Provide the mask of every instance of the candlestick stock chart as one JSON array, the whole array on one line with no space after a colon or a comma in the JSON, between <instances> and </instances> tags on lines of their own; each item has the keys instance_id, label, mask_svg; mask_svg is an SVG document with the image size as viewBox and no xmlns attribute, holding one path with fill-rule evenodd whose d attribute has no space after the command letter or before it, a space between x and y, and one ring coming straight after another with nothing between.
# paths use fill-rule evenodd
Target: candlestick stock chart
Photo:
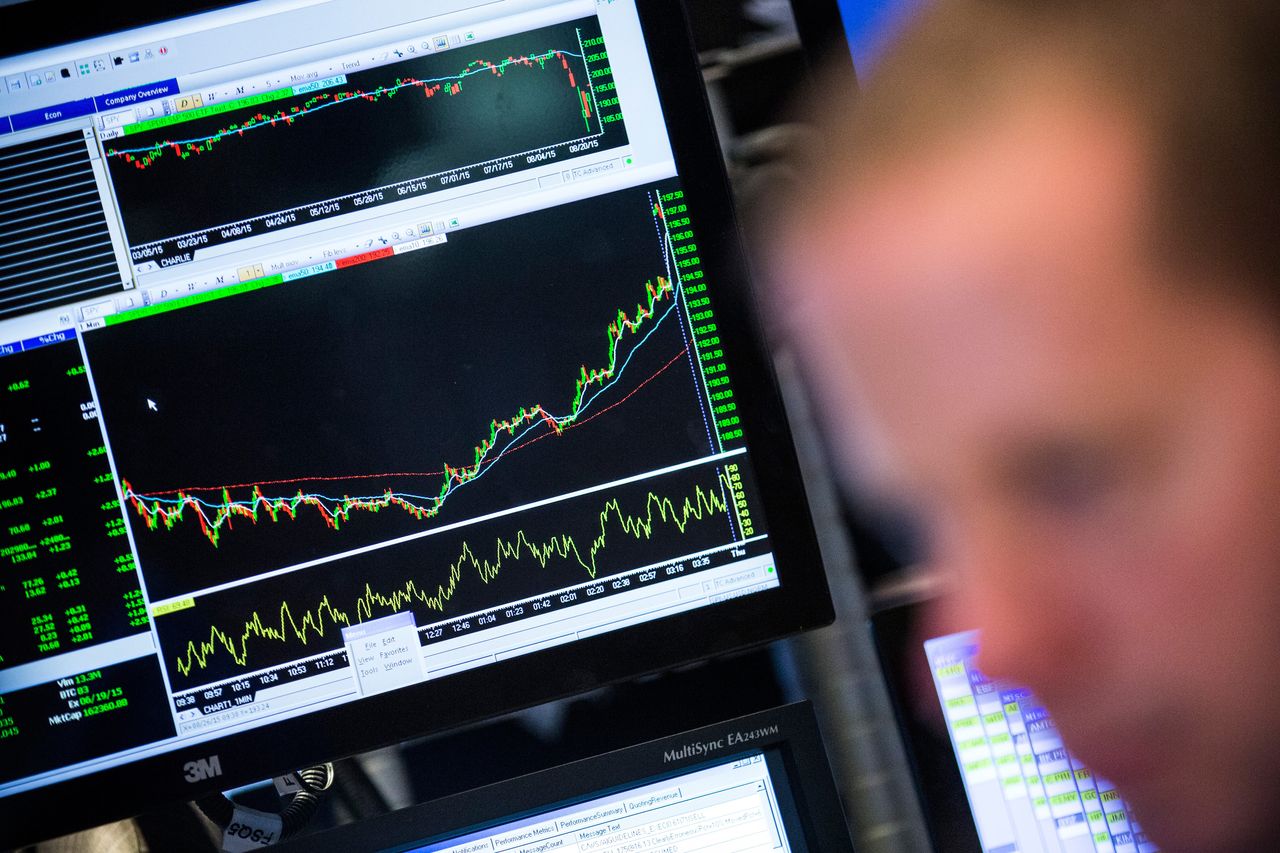
<instances>
[{"instance_id":1,"label":"candlestick stock chart","mask_svg":"<svg viewBox=\"0 0 1280 853\"><path fill-rule=\"evenodd\" d=\"M446 244L282 285L109 325L84 339L149 600L170 602L156 619L172 684L192 686L339 647L338 627L408 609L421 620L438 619L752 538L753 487L726 457L740 440L728 378L683 193L670 185L620 192L456 231Z\"/></svg>"},{"instance_id":2,"label":"candlestick stock chart","mask_svg":"<svg viewBox=\"0 0 1280 853\"><path fill-rule=\"evenodd\" d=\"M626 144L627 138L598 21L594 16L383 65L207 104L198 108L125 126L122 135L104 140L103 150L136 261L172 257L178 248L206 246L418 196L567 158L577 149L598 151Z\"/></svg>"}]
</instances>

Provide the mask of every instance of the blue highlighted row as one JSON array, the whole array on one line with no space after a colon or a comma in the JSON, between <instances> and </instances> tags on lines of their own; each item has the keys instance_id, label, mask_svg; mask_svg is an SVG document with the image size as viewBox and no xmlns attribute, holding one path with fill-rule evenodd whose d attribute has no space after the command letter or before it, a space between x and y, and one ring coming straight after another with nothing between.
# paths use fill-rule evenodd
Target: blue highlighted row
<instances>
[{"instance_id":1,"label":"blue highlighted row","mask_svg":"<svg viewBox=\"0 0 1280 853\"><path fill-rule=\"evenodd\" d=\"M76 331L72 329L67 329L14 342L0 344L0 357L22 353L50 345L74 341L76 337Z\"/></svg>"},{"instance_id":2,"label":"blue highlighted row","mask_svg":"<svg viewBox=\"0 0 1280 853\"><path fill-rule=\"evenodd\" d=\"M131 105L158 98L167 97L180 92L176 77L170 79L128 88L89 98L78 99L10 115L0 120L0 134L25 130L70 119Z\"/></svg>"}]
</instances>

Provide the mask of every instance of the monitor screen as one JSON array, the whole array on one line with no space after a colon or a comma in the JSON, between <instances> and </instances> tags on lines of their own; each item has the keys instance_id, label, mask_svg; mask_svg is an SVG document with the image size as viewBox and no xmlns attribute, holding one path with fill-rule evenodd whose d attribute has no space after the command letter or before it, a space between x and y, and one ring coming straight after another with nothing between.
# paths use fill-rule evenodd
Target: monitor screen
<instances>
[{"instance_id":1,"label":"monitor screen","mask_svg":"<svg viewBox=\"0 0 1280 853\"><path fill-rule=\"evenodd\" d=\"M811 707L799 703L683 733L476 790L328 832L300 837L285 849L309 850L384 850L402 853L524 853L568 849L609 853L710 851L806 853L851 853L852 846Z\"/></svg>"},{"instance_id":2,"label":"monitor screen","mask_svg":"<svg viewBox=\"0 0 1280 853\"><path fill-rule=\"evenodd\" d=\"M1026 689L990 681L972 665L977 648L977 633L967 632L927 640L924 648L983 851L1030 851L1034 853L1151 853L1157 849L1147 838L1112 784L1098 777L1067 752L1051 718Z\"/></svg>"},{"instance_id":3,"label":"monitor screen","mask_svg":"<svg viewBox=\"0 0 1280 853\"><path fill-rule=\"evenodd\" d=\"M677 0L503 0L416 5L377 0L267 0L155 23L0 58L0 580L0 843L46 836L533 703L825 623L832 615L789 439L751 305L724 176ZM31 817L71 796L82 805L36 825Z\"/></svg>"}]
</instances>

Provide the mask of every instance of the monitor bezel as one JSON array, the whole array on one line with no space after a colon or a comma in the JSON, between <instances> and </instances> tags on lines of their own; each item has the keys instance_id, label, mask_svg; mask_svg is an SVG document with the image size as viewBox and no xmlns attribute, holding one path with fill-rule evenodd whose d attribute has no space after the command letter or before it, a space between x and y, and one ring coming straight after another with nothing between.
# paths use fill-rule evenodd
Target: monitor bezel
<instances>
[{"instance_id":1,"label":"monitor bezel","mask_svg":"<svg viewBox=\"0 0 1280 853\"><path fill-rule=\"evenodd\" d=\"M947 736L942 710L933 694L923 695L920 674L930 672L925 649L928 597L909 596L901 600L887 602L873 610L869 624L901 739L912 771L913 780L933 849L942 853L981 853L982 848L961 773Z\"/></svg>"},{"instance_id":2,"label":"monitor bezel","mask_svg":"<svg viewBox=\"0 0 1280 853\"><path fill-rule=\"evenodd\" d=\"M801 701L692 730L685 731L409 807L374 818L287 840L280 850L332 851L386 849L405 849L413 845L438 842L459 834L604 795L756 753L777 754L789 784L786 794L794 803L795 820L809 850L825 853L853 853L849 829L811 702ZM689 743L724 745L669 761L669 755Z\"/></svg>"},{"instance_id":3,"label":"monitor bezel","mask_svg":"<svg viewBox=\"0 0 1280 853\"><path fill-rule=\"evenodd\" d=\"M346 756L590 690L614 682L760 644L831 622L834 617L792 441L754 303L727 179L682 4L677 0L636 0L648 45L673 45L652 64L664 113L680 118L667 124L681 182L697 219L705 267L717 271L717 314L738 333L729 360L774 552L778 556L780 587L546 650L236 734L205 741L0 799L0 846L15 846L81 829L280 774L292 769ZM223 775L193 784L185 779L184 764L218 754ZM123 16L98 22L99 34L117 32L143 22ZM210 11L209 3L196 3L195 12ZM162 17L173 18L173 6Z\"/></svg>"}]
</instances>

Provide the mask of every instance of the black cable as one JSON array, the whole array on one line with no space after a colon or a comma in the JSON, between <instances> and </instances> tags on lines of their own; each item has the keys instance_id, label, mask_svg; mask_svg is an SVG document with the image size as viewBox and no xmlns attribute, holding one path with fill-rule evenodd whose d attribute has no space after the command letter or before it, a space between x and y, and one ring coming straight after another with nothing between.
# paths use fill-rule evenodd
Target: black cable
<instances>
[{"instance_id":1,"label":"black cable","mask_svg":"<svg viewBox=\"0 0 1280 853\"><path fill-rule=\"evenodd\" d=\"M353 820L364 820L384 814L392 808L357 759L346 759L334 768L341 768L340 776L336 774L331 796L336 797L349 811Z\"/></svg>"},{"instance_id":2,"label":"black cable","mask_svg":"<svg viewBox=\"0 0 1280 853\"><path fill-rule=\"evenodd\" d=\"M327 763L298 770L294 774L304 789L294 793L281 811L281 839L289 837L305 826L315 814L325 793L332 786L334 778L333 764ZM225 794L217 793L196 800L195 804L204 815L224 832L233 819L236 806Z\"/></svg>"},{"instance_id":3,"label":"black cable","mask_svg":"<svg viewBox=\"0 0 1280 853\"><path fill-rule=\"evenodd\" d=\"M334 777L334 768L330 762L322 765L301 769L295 774L304 787L302 791L296 792L281 813L282 823L282 838L288 837L308 823L317 811L324 793L331 787Z\"/></svg>"}]
</instances>

